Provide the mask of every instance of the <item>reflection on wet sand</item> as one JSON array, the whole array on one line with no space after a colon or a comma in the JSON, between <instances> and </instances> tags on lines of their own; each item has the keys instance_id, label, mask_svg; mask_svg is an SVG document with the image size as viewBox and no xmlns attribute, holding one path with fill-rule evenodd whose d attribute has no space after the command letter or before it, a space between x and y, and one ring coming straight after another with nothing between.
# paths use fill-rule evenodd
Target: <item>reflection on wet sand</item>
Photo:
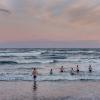
<instances>
[{"instance_id":1,"label":"reflection on wet sand","mask_svg":"<svg viewBox=\"0 0 100 100\"><path fill-rule=\"evenodd\" d=\"M35 81L33 81L32 92L33 90L33 100L38 100L37 91L37 82Z\"/></svg>"},{"instance_id":2,"label":"reflection on wet sand","mask_svg":"<svg viewBox=\"0 0 100 100\"><path fill-rule=\"evenodd\" d=\"M33 83L33 91L36 91L37 89L37 82L35 80Z\"/></svg>"}]
</instances>

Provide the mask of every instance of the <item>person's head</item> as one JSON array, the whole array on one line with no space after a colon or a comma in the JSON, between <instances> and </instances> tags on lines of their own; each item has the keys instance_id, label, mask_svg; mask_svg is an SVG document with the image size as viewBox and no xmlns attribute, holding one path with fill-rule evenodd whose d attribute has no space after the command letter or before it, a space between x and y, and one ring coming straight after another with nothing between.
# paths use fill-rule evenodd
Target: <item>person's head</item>
<instances>
[{"instance_id":1,"label":"person's head","mask_svg":"<svg viewBox=\"0 0 100 100\"><path fill-rule=\"evenodd\" d=\"M60 67L63 68L63 66Z\"/></svg>"},{"instance_id":2,"label":"person's head","mask_svg":"<svg viewBox=\"0 0 100 100\"><path fill-rule=\"evenodd\" d=\"M33 68L33 70L36 70L36 68Z\"/></svg>"}]
</instances>

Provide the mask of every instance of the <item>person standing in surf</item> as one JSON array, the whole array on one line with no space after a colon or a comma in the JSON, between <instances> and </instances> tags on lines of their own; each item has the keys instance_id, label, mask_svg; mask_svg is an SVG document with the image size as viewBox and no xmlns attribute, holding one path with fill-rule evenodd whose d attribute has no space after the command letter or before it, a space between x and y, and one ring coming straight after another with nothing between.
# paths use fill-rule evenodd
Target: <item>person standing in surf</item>
<instances>
[{"instance_id":1,"label":"person standing in surf","mask_svg":"<svg viewBox=\"0 0 100 100\"><path fill-rule=\"evenodd\" d=\"M93 72L92 71L92 68L90 64L89 66L88 70L89 68L89 73Z\"/></svg>"},{"instance_id":2,"label":"person standing in surf","mask_svg":"<svg viewBox=\"0 0 100 100\"><path fill-rule=\"evenodd\" d=\"M53 73L53 69L50 70L50 75L54 74Z\"/></svg>"},{"instance_id":3,"label":"person standing in surf","mask_svg":"<svg viewBox=\"0 0 100 100\"><path fill-rule=\"evenodd\" d=\"M64 72L64 68L65 67L61 66L60 71L61 73Z\"/></svg>"},{"instance_id":4,"label":"person standing in surf","mask_svg":"<svg viewBox=\"0 0 100 100\"><path fill-rule=\"evenodd\" d=\"M77 64L77 67L76 72L79 73L79 66Z\"/></svg>"},{"instance_id":5,"label":"person standing in surf","mask_svg":"<svg viewBox=\"0 0 100 100\"><path fill-rule=\"evenodd\" d=\"M75 72L73 68L71 68L70 74L73 75L75 75Z\"/></svg>"},{"instance_id":6,"label":"person standing in surf","mask_svg":"<svg viewBox=\"0 0 100 100\"><path fill-rule=\"evenodd\" d=\"M34 81L36 81L37 75L38 74L36 68L33 68L32 73Z\"/></svg>"}]
</instances>

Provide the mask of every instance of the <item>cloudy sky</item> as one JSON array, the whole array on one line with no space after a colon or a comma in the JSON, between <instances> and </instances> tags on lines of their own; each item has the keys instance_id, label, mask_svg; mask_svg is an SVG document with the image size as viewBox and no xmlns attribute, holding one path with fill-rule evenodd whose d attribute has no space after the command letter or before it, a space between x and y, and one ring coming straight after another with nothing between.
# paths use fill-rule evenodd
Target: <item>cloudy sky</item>
<instances>
[{"instance_id":1,"label":"cloudy sky","mask_svg":"<svg viewBox=\"0 0 100 100\"><path fill-rule=\"evenodd\" d=\"M0 0L0 46L3 47L7 47L11 46L12 47L23 47L45 47L49 45L52 47L52 46L63 47L100 47L99 45L100 39L100 0Z\"/></svg>"}]
</instances>

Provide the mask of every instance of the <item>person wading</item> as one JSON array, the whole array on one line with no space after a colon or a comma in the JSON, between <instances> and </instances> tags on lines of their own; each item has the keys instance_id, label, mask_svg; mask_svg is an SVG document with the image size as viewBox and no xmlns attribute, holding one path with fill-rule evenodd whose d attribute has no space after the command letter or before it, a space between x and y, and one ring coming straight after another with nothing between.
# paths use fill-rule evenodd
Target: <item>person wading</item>
<instances>
[{"instance_id":1,"label":"person wading","mask_svg":"<svg viewBox=\"0 0 100 100\"><path fill-rule=\"evenodd\" d=\"M36 68L33 68L32 73L34 81L36 81L37 75L38 74Z\"/></svg>"}]
</instances>

